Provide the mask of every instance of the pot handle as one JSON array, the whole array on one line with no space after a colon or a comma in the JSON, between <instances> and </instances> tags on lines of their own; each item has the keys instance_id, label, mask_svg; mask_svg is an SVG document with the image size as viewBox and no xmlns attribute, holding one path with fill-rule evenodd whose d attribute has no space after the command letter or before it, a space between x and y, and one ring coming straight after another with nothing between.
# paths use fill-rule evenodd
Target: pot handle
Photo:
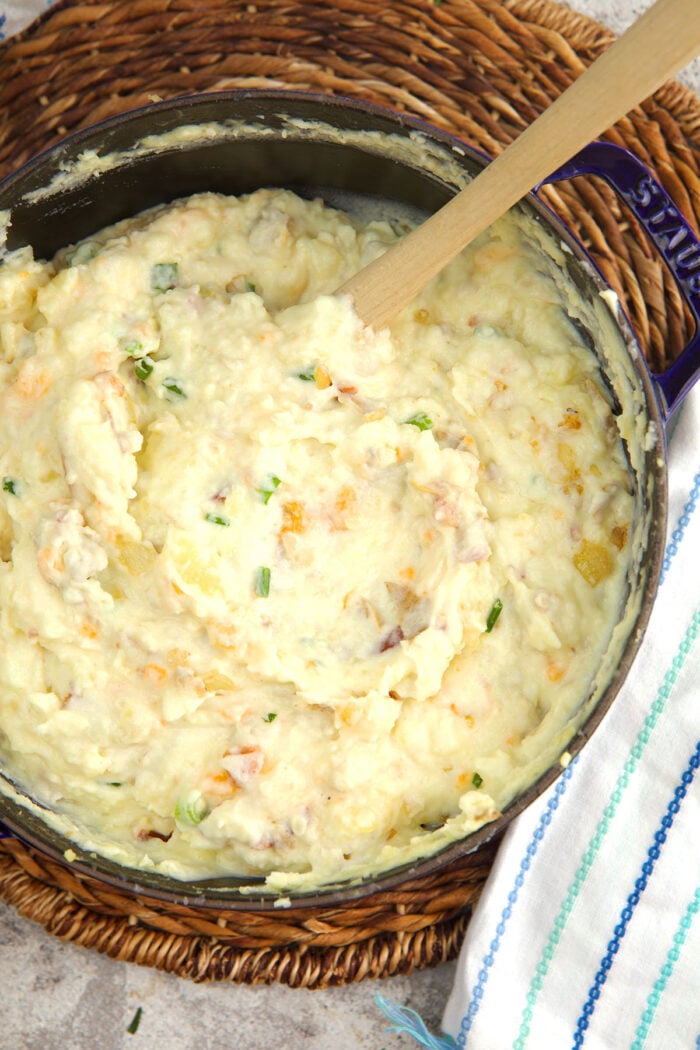
<instances>
[{"instance_id":1,"label":"pot handle","mask_svg":"<svg viewBox=\"0 0 700 1050\"><path fill-rule=\"evenodd\" d=\"M591 174L601 176L610 184L639 220L668 267L675 280L695 323L695 331L686 347L665 372L651 375L660 403L663 417L668 422L700 375L700 243L688 222L679 211L665 190L641 161L629 151L612 143L598 141L587 146L540 184Z\"/></svg>"}]
</instances>

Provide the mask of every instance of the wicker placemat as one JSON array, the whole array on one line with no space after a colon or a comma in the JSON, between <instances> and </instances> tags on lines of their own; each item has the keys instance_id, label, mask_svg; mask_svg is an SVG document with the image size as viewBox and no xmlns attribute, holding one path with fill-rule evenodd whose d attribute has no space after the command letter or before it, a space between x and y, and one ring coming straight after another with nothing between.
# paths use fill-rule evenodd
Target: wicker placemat
<instances>
[{"instance_id":1,"label":"wicker placemat","mask_svg":"<svg viewBox=\"0 0 700 1050\"><path fill-rule=\"evenodd\" d=\"M390 105L457 133L493 155L503 148L613 40L611 32L549 0L341 0L313 3L276 0L142 0L135 3L63 0L29 29L0 48L0 176L67 132L159 97L244 87L307 88ZM58 936L122 959L153 966L199 980L227 980L250 983L278 981L294 986L319 987L406 972L454 957L496 851L493 843L432 877L367 897L345 908L299 908L259 913L176 908L119 892L56 863L13 839L0 840L0 896ZM579 235L626 307L652 368L660 369L676 356L688 337L688 324L675 287L636 223L601 180L589 178L548 190L550 203ZM656 173L687 218L700 226L700 102L692 92L672 82L613 128L608 137L636 152Z\"/></svg>"}]
</instances>

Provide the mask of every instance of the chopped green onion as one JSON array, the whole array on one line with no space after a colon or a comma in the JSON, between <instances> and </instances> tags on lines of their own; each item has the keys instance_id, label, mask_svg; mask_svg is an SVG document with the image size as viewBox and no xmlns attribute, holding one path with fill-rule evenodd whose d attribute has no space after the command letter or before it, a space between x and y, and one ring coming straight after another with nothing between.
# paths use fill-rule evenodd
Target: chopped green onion
<instances>
[{"instance_id":1,"label":"chopped green onion","mask_svg":"<svg viewBox=\"0 0 700 1050\"><path fill-rule=\"evenodd\" d=\"M475 336L487 338L492 338L497 335L502 334L499 329L488 323L480 323L475 326L473 333Z\"/></svg>"},{"instance_id":2,"label":"chopped green onion","mask_svg":"<svg viewBox=\"0 0 700 1050\"><path fill-rule=\"evenodd\" d=\"M271 723L277 718L277 713L272 712L263 717L263 721L267 723Z\"/></svg>"},{"instance_id":3,"label":"chopped green onion","mask_svg":"<svg viewBox=\"0 0 700 1050\"><path fill-rule=\"evenodd\" d=\"M255 293L257 290L255 283L251 282L252 281L247 281L247 291Z\"/></svg>"},{"instance_id":4,"label":"chopped green onion","mask_svg":"<svg viewBox=\"0 0 700 1050\"><path fill-rule=\"evenodd\" d=\"M474 772L472 779L472 785L477 789L481 787L483 783L483 778L478 772Z\"/></svg>"},{"instance_id":5,"label":"chopped green onion","mask_svg":"<svg viewBox=\"0 0 700 1050\"><path fill-rule=\"evenodd\" d=\"M131 340L124 345L124 352L130 356L138 358L144 355L142 353L143 349L143 344L136 340Z\"/></svg>"},{"instance_id":6,"label":"chopped green onion","mask_svg":"<svg viewBox=\"0 0 700 1050\"><path fill-rule=\"evenodd\" d=\"M485 633L490 633L497 621L503 608L502 600L496 599L489 613L486 624Z\"/></svg>"},{"instance_id":7,"label":"chopped green onion","mask_svg":"<svg viewBox=\"0 0 700 1050\"><path fill-rule=\"evenodd\" d=\"M110 786L115 787L120 787L122 786L122 782L112 781L114 782L107 782L109 787Z\"/></svg>"},{"instance_id":8,"label":"chopped green onion","mask_svg":"<svg viewBox=\"0 0 700 1050\"><path fill-rule=\"evenodd\" d=\"M178 282L178 264L171 262L155 263L151 269L151 290L162 292L174 288Z\"/></svg>"},{"instance_id":9,"label":"chopped green onion","mask_svg":"<svg viewBox=\"0 0 700 1050\"><path fill-rule=\"evenodd\" d=\"M179 800L176 804L174 814L176 823L187 826L196 826L203 820L206 814L207 810L206 804L202 796L197 793L191 793Z\"/></svg>"},{"instance_id":10,"label":"chopped green onion","mask_svg":"<svg viewBox=\"0 0 700 1050\"><path fill-rule=\"evenodd\" d=\"M86 242L80 244L66 252L65 258L66 266L69 268L89 261L96 256L99 246L91 242Z\"/></svg>"},{"instance_id":11,"label":"chopped green onion","mask_svg":"<svg viewBox=\"0 0 700 1050\"><path fill-rule=\"evenodd\" d=\"M186 394L173 377L168 377L163 380L163 385L167 391L173 394L177 398L187 398Z\"/></svg>"},{"instance_id":12,"label":"chopped green onion","mask_svg":"<svg viewBox=\"0 0 700 1050\"><path fill-rule=\"evenodd\" d=\"M16 481L12 478L7 476L3 478L2 487L3 491L15 496L17 496L17 492Z\"/></svg>"},{"instance_id":13,"label":"chopped green onion","mask_svg":"<svg viewBox=\"0 0 700 1050\"><path fill-rule=\"evenodd\" d=\"M263 497L263 501L266 505L272 495L281 483L281 479L273 475L269 475L267 479L263 483L256 491Z\"/></svg>"},{"instance_id":14,"label":"chopped green onion","mask_svg":"<svg viewBox=\"0 0 700 1050\"><path fill-rule=\"evenodd\" d=\"M255 593L261 597L268 597L270 592L270 586L271 572L268 567L261 567L258 571L258 573L255 585Z\"/></svg>"},{"instance_id":15,"label":"chopped green onion","mask_svg":"<svg viewBox=\"0 0 700 1050\"><path fill-rule=\"evenodd\" d=\"M432 420L424 412L420 412L403 422L406 424L416 426L419 430L423 431L431 429L434 425Z\"/></svg>"},{"instance_id":16,"label":"chopped green onion","mask_svg":"<svg viewBox=\"0 0 700 1050\"><path fill-rule=\"evenodd\" d=\"M153 371L154 365L154 361L147 355L135 360L134 365L134 370L138 379L145 381Z\"/></svg>"},{"instance_id":17,"label":"chopped green onion","mask_svg":"<svg viewBox=\"0 0 700 1050\"><path fill-rule=\"evenodd\" d=\"M138 1029L141 1019L143 1012L142 1007L139 1006L136 1011L127 1029L127 1033L132 1035L136 1033Z\"/></svg>"},{"instance_id":18,"label":"chopped green onion","mask_svg":"<svg viewBox=\"0 0 700 1050\"><path fill-rule=\"evenodd\" d=\"M207 522L221 526L231 526L231 520L227 517L210 512L205 514L205 519Z\"/></svg>"},{"instance_id":19,"label":"chopped green onion","mask_svg":"<svg viewBox=\"0 0 700 1050\"><path fill-rule=\"evenodd\" d=\"M316 365L313 365L296 374L296 377L301 380L307 382L315 380Z\"/></svg>"}]
</instances>

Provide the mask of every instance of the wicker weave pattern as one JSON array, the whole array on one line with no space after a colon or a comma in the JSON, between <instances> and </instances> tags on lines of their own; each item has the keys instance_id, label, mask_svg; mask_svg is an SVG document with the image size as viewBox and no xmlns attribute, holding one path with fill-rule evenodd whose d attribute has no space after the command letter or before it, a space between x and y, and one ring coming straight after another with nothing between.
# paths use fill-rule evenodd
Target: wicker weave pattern
<instances>
[{"instance_id":1,"label":"wicker weave pattern","mask_svg":"<svg viewBox=\"0 0 700 1050\"><path fill-rule=\"evenodd\" d=\"M127 4L114 0L63 0L29 30L0 47L0 176L66 133L159 97L235 88L286 86L349 96L398 108L456 133L493 155L499 152L611 42L613 35L595 23L547 0L421 0L306 2L287 0L140 0ZM0 896L59 936L123 959L154 966L197 980L227 980L251 983L279 981L295 986L316 987L406 972L454 957L495 854L492 844L432 878L368 897L345 909L227 912L166 907L153 900L126 896L53 862L13 840L0 841ZM675 357L687 339L688 328L675 287L635 222L600 179L580 179L548 191L550 203L579 235L626 306L652 367L659 370ZM700 103L693 93L674 83L666 86L612 129L607 137L633 150L657 175L688 219L700 226Z\"/></svg>"},{"instance_id":2,"label":"wicker weave pattern","mask_svg":"<svg viewBox=\"0 0 700 1050\"><path fill-rule=\"evenodd\" d=\"M496 853L496 844L488 844L474 856L428 879L409 881L398 890L374 894L351 907L320 910L297 908L251 913L178 907L141 897L124 895L97 881L75 875L69 867L58 864L11 838L0 843L0 896L58 937L104 952L114 958L148 965L198 981L217 980L251 983L283 982L295 987L321 988L366 978L404 974L451 959L457 954L473 905L478 898Z\"/></svg>"}]
</instances>

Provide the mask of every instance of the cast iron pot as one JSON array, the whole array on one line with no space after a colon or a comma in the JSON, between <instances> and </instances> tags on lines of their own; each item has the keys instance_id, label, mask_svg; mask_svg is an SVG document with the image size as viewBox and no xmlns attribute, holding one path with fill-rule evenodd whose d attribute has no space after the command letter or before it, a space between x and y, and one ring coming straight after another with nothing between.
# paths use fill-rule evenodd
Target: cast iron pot
<instances>
[{"instance_id":1,"label":"cast iron pot","mask_svg":"<svg viewBox=\"0 0 700 1050\"><path fill-rule=\"evenodd\" d=\"M388 110L308 93L243 91L196 96L148 106L80 132L30 162L0 183L0 210L11 213L7 249L32 244L37 258L49 258L61 247L149 207L203 190L239 195L264 186L286 186L305 196L321 196L334 205L390 213L405 209L426 215L439 207L488 160L452 136ZM637 517L625 608L620 610L620 636L603 663L607 669L582 699L571 725L567 752L574 757L599 724L626 677L647 625L660 574L666 523L666 432L671 419L700 371L700 244L658 183L634 157L618 147L595 142L550 179L593 173L605 177L639 218L672 271L697 326L692 341L664 375L650 376L630 325L618 307L610 311L600 296L613 296L577 240L534 194L520 206L564 248L563 265L574 296L584 303L591 323L575 319L582 336L596 351L614 413L635 412L638 426L625 442L636 492ZM68 847L76 856L71 869L131 892L192 906L269 910L272 895L264 889L241 893L256 880L234 878L183 882L152 873L123 868L95 854L88 854L54 831L36 811L0 792L0 815L7 832L62 861ZM351 885L336 885L294 897L295 906L343 903L433 872L472 852L499 833L562 772L556 760L495 821L427 858ZM615 350L599 348L599 325L613 326ZM84 157L112 157L109 165L89 171ZM175 131L177 141L162 140Z\"/></svg>"}]
</instances>

